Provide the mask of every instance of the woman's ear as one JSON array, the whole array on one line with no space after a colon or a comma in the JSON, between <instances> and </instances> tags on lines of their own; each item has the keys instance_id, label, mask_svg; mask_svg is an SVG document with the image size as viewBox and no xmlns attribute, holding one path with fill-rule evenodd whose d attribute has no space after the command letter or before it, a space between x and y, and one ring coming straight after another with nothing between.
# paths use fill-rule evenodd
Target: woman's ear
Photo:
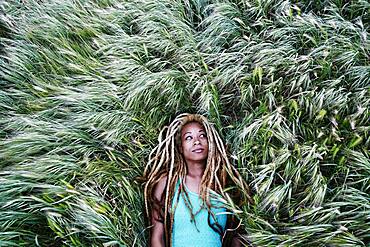
<instances>
[{"instance_id":1,"label":"woman's ear","mask_svg":"<svg viewBox=\"0 0 370 247\"><path fill-rule=\"evenodd\" d=\"M177 146L179 151L179 153L183 154L183 150L182 145L180 142Z\"/></svg>"}]
</instances>

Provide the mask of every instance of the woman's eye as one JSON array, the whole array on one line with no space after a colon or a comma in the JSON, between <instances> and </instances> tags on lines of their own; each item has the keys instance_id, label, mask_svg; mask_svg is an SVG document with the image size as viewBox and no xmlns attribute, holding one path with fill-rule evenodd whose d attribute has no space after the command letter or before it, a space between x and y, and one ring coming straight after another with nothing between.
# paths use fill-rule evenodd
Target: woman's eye
<instances>
[{"instance_id":1,"label":"woman's eye","mask_svg":"<svg viewBox=\"0 0 370 247\"><path fill-rule=\"evenodd\" d=\"M202 138L206 138L206 135L205 134L201 134L200 137Z\"/></svg>"},{"instance_id":2,"label":"woman's eye","mask_svg":"<svg viewBox=\"0 0 370 247\"><path fill-rule=\"evenodd\" d=\"M191 136L187 136L186 138L185 136L185 140L191 140L193 138Z\"/></svg>"}]
</instances>

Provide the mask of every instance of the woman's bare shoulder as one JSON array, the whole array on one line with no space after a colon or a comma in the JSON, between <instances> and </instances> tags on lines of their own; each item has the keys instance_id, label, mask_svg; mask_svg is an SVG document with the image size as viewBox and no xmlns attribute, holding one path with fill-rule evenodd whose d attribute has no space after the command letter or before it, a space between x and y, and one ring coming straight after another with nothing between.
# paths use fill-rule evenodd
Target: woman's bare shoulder
<instances>
[{"instance_id":1,"label":"woman's bare shoulder","mask_svg":"<svg viewBox=\"0 0 370 247\"><path fill-rule=\"evenodd\" d=\"M154 193L155 197L159 200L160 200L164 191L166 184L167 180L167 176L165 176L161 178L160 179L156 185L155 184Z\"/></svg>"}]
</instances>

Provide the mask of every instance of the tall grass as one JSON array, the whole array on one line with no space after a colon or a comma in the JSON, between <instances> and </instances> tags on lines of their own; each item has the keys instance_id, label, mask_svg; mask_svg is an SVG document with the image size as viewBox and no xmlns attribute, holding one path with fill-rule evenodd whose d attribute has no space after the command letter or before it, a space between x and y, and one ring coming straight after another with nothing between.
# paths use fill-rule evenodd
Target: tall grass
<instances>
[{"instance_id":1,"label":"tall grass","mask_svg":"<svg viewBox=\"0 0 370 247\"><path fill-rule=\"evenodd\" d=\"M246 234L242 237L253 246L365 246L370 240L370 225L369 88L370 77L369 56L369 18L370 4L366 1L284 1L262 0L255 1L167 0L118 1L114 0L75 1L69 0L37 1L8 1L1 4L0 38L0 246L147 246L148 229L144 222L142 188L134 178L141 175L151 149L155 146L160 129L180 112L195 112L204 114L217 126L227 145L233 162L252 188L255 205L243 206L240 214Z\"/></svg>"}]
</instances>

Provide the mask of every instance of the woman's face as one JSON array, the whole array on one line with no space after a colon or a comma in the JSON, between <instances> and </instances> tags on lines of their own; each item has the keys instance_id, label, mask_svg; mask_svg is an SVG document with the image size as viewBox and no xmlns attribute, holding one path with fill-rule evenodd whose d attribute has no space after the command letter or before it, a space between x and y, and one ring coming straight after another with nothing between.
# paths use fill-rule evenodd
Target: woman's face
<instances>
[{"instance_id":1,"label":"woman's face","mask_svg":"<svg viewBox=\"0 0 370 247\"><path fill-rule=\"evenodd\" d=\"M196 122L191 122L184 125L181 131L181 151L184 157L186 162L205 162L207 158L208 154L208 141L206 133L204 127L200 123Z\"/></svg>"}]
</instances>

